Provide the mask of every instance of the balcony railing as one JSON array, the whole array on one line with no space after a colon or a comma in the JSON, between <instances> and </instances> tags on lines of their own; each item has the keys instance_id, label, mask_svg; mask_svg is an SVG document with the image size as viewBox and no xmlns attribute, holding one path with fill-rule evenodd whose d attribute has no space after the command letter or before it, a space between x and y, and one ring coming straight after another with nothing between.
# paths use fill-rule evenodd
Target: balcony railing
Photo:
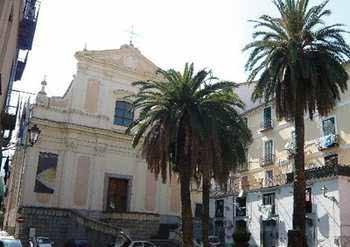
<instances>
[{"instance_id":1,"label":"balcony railing","mask_svg":"<svg viewBox=\"0 0 350 247\"><path fill-rule=\"evenodd\" d=\"M22 80L21 79L27 62L28 54L30 52L27 52L24 58L22 58L18 57L16 68L15 76L14 81Z\"/></svg>"},{"instance_id":2,"label":"balcony railing","mask_svg":"<svg viewBox=\"0 0 350 247\"><path fill-rule=\"evenodd\" d=\"M338 144L338 135L334 134L331 134L324 136L318 139L316 143L318 148L320 151L337 146Z\"/></svg>"},{"instance_id":3,"label":"balcony railing","mask_svg":"<svg viewBox=\"0 0 350 247\"><path fill-rule=\"evenodd\" d=\"M40 3L35 0L26 0L23 15L23 17L20 23L18 37L18 48L24 50L31 50L35 32L40 7Z\"/></svg>"},{"instance_id":4,"label":"balcony railing","mask_svg":"<svg viewBox=\"0 0 350 247\"><path fill-rule=\"evenodd\" d=\"M273 129L273 120L271 119L265 119L262 123L261 121L260 130L261 131L265 131L271 129Z\"/></svg>"},{"instance_id":5,"label":"balcony railing","mask_svg":"<svg viewBox=\"0 0 350 247\"><path fill-rule=\"evenodd\" d=\"M273 154L266 154L261 158L260 162L262 167L263 166L266 166L271 165L275 163L275 155Z\"/></svg>"}]
</instances>

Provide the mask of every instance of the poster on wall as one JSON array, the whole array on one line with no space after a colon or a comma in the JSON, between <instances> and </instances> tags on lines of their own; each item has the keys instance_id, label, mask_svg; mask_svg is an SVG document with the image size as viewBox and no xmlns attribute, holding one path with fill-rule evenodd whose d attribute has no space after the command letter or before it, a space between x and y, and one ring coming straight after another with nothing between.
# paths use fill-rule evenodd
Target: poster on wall
<instances>
[{"instance_id":1,"label":"poster on wall","mask_svg":"<svg viewBox=\"0 0 350 247\"><path fill-rule=\"evenodd\" d=\"M53 194L55 190L56 176L56 175L58 156L57 154L40 152L38 162L38 166L37 170L35 183L34 192L38 193Z\"/></svg>"}]
</instances>

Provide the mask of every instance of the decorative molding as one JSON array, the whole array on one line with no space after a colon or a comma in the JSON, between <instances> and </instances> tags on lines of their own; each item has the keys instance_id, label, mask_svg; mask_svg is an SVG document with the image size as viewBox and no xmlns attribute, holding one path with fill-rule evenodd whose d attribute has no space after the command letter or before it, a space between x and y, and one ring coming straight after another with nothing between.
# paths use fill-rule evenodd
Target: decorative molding
<instances>
[{"instance_id":1,"label":"decorative molding","mask_svg":"<svg viewBox=\"0 0 350 247\"><path fill-rule=\"evenodd\" d=\"M107 149L107 145L105 144L96 144L98 145L94 146L94 148L96 155L100 155L99 156L104 154L105 152L106 154Z\"/></svg>"},{"instance_id":2,"label":"decorative molding","mask_svg":"<svg viewBox=\"0 0 350 247\"><path fill-rule=\"evenodd\" d=\"M132 100L129 98L125 98L128 97L133 96L135 93L128 90L122 89L116 89L118 90L114 90L113 93L115 97L116 100L122 100L132 103Z\"/></svg>"}]
</instances>

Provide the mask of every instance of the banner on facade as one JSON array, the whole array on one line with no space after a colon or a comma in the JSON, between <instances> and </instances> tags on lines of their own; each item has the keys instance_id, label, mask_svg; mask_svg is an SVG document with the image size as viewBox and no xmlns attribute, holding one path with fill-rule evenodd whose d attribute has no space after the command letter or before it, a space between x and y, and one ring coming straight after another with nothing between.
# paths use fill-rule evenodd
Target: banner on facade
<instances>
[{"instance_id":1,"label":"banner on facade","mask_svg":"<svg viewBox=\"0 0 350 247\"><path fill-rule=\"evenodd\" d=\"M55 190L56 179L56 175L58 156L57 154L47 153L40 152L38 162L34 192L39 193L53 194Z\"/></svg>"}]
</instances>

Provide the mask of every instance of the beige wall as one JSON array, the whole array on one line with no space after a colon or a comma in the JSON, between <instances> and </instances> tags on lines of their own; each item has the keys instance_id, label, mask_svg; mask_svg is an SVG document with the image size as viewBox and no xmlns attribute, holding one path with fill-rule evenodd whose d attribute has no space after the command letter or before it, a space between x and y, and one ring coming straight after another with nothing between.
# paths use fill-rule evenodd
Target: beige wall
<instances>
[{"instance_id":1,"label":"beige wall","mask_svg":"<svg viewBox=\"0 0 350 247\"><path fill-rule=\"evenodd\" d=\"M3 109L4 101L5 100L11 71L12 64L16 63L17 45L17 40L19 23L23 6L22 7L23 0L1 0L0 3L0 71L2 76L1 81L2 85L1 86L2 93L0 96L0 111Z\"/></svg>"}]
</instances>

